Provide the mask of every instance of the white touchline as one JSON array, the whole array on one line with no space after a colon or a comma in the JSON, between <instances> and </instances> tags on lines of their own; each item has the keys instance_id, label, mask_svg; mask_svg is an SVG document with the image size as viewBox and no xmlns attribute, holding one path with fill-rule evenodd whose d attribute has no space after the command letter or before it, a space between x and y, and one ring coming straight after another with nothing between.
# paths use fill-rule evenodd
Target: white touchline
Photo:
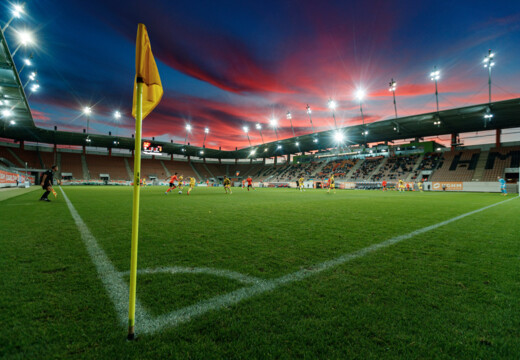
<instances>
[{"instance_id":1,"label":"white touchline","mask_svg":"<svg viewBox=\"0 0 520 360\"><path fill-rule=\"evenodd\" d=\"M381 249L383 249L413 237L438 228L496 206L518 198L514 197L452 218L411 232L407 234L397 236L380 243L374 244L349 254L345 254L338 257L272 280L262 280L235 272L224 270L204 268L187 268L175 267L139 270L142 274L164 273L204 273L231 278L243 283L251 283L255 285L236 290L229 293L217 296L154 318L138 302L136 306L136 326L141 333L150 334L165 328L177 326L205 313L212 310L219 310L244 300L271 290L283 285L302 280L308 277L333 268ZM106 255L100 247L63 191L60 187L72 215L80 231L82 238L93 261L123 323L126 323L126 314L128 302L128 287L122 278L129 272L117 272Z\"/></svg>"},{"instance_id":2,"label":"white touchline","mask_svg":"<svg viewBox=\"0 0 520 360\"><path fill-rule=\"evenodd\" d=\"M129 289L127 284L123 279L121 274L119 274L103 250L98 244L95 238L89 230L63 190L60 185L61 191L73 218L77 226L84 244L95 266L99 276L109 295L115 306L117 314L122 324L128 324L128 311ZM142 323L149 316L142 306L137 301L136 306L136 321Z\"/></svg>"}]
</instances>

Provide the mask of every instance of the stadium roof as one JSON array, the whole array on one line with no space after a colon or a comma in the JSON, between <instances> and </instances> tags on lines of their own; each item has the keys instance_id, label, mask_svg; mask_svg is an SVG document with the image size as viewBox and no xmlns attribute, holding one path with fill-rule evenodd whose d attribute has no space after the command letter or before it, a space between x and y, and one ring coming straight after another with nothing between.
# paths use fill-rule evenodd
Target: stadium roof
<instances>
[{"instance_id":1,"label":"stadium roof","mask_svg":"<svg viewBox=\"0 0 520 360\"><path fill-rule=\"evenodd\" d=\"M0 103L2 122L2 128L8 126L11 120L15 121L16 125L25 128L35 127L35 126L25 93L13 60L3 33L0 31L0 80ZM2 113L6 110L10 110L11 115L7 117Z\"/></svg>"},{"instance_id":2,"label":"stadium roof","mask_svg":"<svg viewBox=\"0 0 520 360\"><path fill-rule=\"evenodd\" d=\"M142 139L163 146L163 153L202 157L201 150L206 158L237 159L271 157L320 150L339 146L334 136L338 130L344 135L343 146L434 136L520 127L520 98L502 101L482 104L374 122L363 125L350 126L286 139L231 151L227 151L180 144ZM12 69L12 60L8 52L5 52L5 40L2 46L4 53L2 75L2 82L9 85L7 94L13 103L18 100L16 114L16 125L10 125L5 118L0 131L0 137L26 141L63 145L88 146L134 150L134 139L109 135L88 134L77 132L68 132L38 128L34 124L19 79ZM485 119L485 114L493 114L492 118ZM85 143L88 135L91 141L89 144Z\"/></svg>"}]
</instances>

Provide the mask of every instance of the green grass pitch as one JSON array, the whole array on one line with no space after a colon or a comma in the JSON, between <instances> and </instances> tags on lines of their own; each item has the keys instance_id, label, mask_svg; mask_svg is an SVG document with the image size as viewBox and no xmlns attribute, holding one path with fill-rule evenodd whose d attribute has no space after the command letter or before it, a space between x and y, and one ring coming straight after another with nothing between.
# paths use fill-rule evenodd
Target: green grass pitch
<instances>
[{"instance_id":1,"label":"green grass pitch","mask_svg":"<svg viewBox=\"0 0 520 360\"><path fill-rule=\"evenodd\" d=\"M99 273L84 243L62 193L50 203L38 202L39 190L0 201L0 272L1 276L0 319L2 326L0 358L61 358L210 359L329 358L386 359L421 358L462 359L517 358L520 353L520 224L520 199L493 194L344 191L326 195L325 190L259 189L250 192L236 187L230 196L221 188L195 188L191 195L164 194L165 187L142 188L138 267L150 271L138 274L137 297L152 321L181 309L210 309L146 333L136 321L137 341L126 342L126 324L120 319L110 291L103 285L109 275ZM130 256L132 188L123 187L66 187L62 188L126 287ZM508 199L501 204L410 237L395 244L366 253L360 250ZM309 276L297 277L339 257L357 252L362 255ZM236 302L217 302L230 294L246 294ZM253 294L246 289L277 284Z\"/></svg>"}]
</instances>

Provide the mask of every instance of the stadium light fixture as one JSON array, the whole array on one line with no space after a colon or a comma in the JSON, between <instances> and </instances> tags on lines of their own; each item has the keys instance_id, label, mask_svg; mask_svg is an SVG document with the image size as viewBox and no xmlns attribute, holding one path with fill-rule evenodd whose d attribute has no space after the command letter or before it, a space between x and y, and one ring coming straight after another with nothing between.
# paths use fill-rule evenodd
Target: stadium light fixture
<instances>
[{"instance_id":1,"label":"stadium light fixture","mask_svg":"<svg viewBox=\"0 0 520 360\"><path fill-rule=\"evenodd\" d=\"M257 123L256 125L256 129L259 130L260 136L261 136L262 144L264 144L265 143L263 138L262 131L262 127L260 123Z\"/></svg>"},{"instance_id":2,"label":"stadium light fixture","mask_svg":"<svg viewBox=\"0 0 520 360\"><path fill-rule=\"evenodd\" d=\"M121 114L119 111L115 111L114 116L115 119L118 120L120 119L122 115Z\"/></svg>"},{"instance_id":3,"label":"stadium light fixture","mask_svg":"<svg viewBox=\"0 0 520 360\"><path fill-rule=\"evenodd\" d=\"M270 123L270 124L273 128L275 132L276 138L278 140L277 126L278 124L277 125L277 120L275 118L271 118Z\"/></svg>"},{"instance_id":4,"label":"stadium light fixture","mask_svg":"<svg viewBox=\"0 0 520 360\"><path fill-rule=\"evenodd\" d=\"M187 143L188 136L191 131L192 127L190 124L187 124L185 128L186 128L186 133L184 145L188 144Z\"/></svg>"},{"instance_id":5,"label":"stadium light fixture","mask_svg":"<svg viewBox=\"0 0 520 360\"><path fill-rule=\"evenodd\" d=\"M18 37L19 44L18 45L15 49L12 54L12 57L16 56L15 55L22 45L25 46L29 45L34 43L34 39L33 34L27 31L22 31L17 33Z\"/></svg>"},{"instance_id":6,"label":"stadium light fixture","mask_svg":"<svg viewBox=\"0 0 520 360\"><path fill-rule=\"evenodd\" d=\"M287 119L291 122L290 123L293 135L294 138L295 136L295 134L292 122L292 115L290 111L287 111L286 115Z\"/></svg>"},{"instance_id":7,"label":"stadium light fixture","mask_svg":"<svg viewBox=\"0 0 520 360\"><path fill-rule=\"evenodd\" d=\"M86 115L87 119L87 135L89 132L89 126L90 116L92 113L92 108L89 106L87 106L83 108L83 113ZM88 135L87 137L87 142L90 142Z\"/></svg>"},{"instance_id":8,"label":"stadium light fixture","mask_svg":"<svg viewBox=\"0 0 520 360\"><path fill-rule=\"evenodd\" d=\"M10 120L9 123L11 125L15 125L16 123L14 120Z\"/></svg>"},{"instance_id":9,"label":"stadium light fixture","mask_svg":"<svg viewBox=\"0 0 520 360\"><path fill-rule=\"evenodd\" d=\"M254 149L250 151L250 155L254 155L256 153L256 149Z\"/></svg>"},{"instance_id":10,"label":"stadium light fixture","mask_svg":"<svg viewBox=\"0 0 520 360\"><path fill-rule=\"evenodd\" d=\"M307 103L306 110L306 111L309 116L310 123L311 125L313 135L314 133L314 129L312 121L311 112L312 112L310 107Z\"/></svg>"},{"instance_id":11,"label":"stadium light fixture","mask_svg":"<svg viewBox=\"0 0 520 360\"><path fill-rule=\"evenodd\" d=\"M295 145L298 146L301 144L297 141L296 143L295 141Z\"/></svg>"},{"instance_id":12,"label":"stadium light fixture","mask_svg":"<svg viewBox=\"0 0 520 360\"><path fill-rule=\"evenodd\" d=\"M337 129L337 125L335 117L335 111L336 105L337 105L335 101L330 98L329 98L328 102L328 106L329 108L332 112L334 123L335 129Z\"/></svg>"},{"instance_id":13,"label":"stadium light fixture","mask_svg":"<svg viewBox=\"0 0 520 360\"><path fill-rule=\"evenodd\" d=\"M434 68L430 75L431 80L435 82L435 88L436 104L437 112L439 111L438 94L438 81L440 78L440 71L436 69L438 68L435 65Z\"/></svg>"},{"instance_id":14,"label":"stadium light fixture","mask_svg":"<svg viewBox=\"0 0 520 360\"><path fill-rule=\"evenodd\" d=\"M356 92L355 96L358 101L359 101L361 117L362 119L362 123L364 126L364 116L362 106L362 101L364 98L366 94L364 90L362 89L358 89Z\"/></svg>"},{"instance_id":15,"label":"stadium light fixture","mask_svg":"<svg viewBox=\"0 0 520 360\"><path fill-rule=\"evenodd\" d=\"M266 148L265 147L264 152L267 152L268 150L268 148Z\"/></svg>"},{"instance_id":16,"label":"stadium light fixture","mask_svg":"<svg viewBox=\"0 0 520 360\"><path fill-rule=\"evenodd\" d=\"M487 124L492 121L491 120L493 117L493 113L492 115L491 110L488 106L484 115L484 127L487 127Z\"/></svg>"},{"instance_id":17,"label":"stadium light fixture","mask_svg":"<svg viewBox=\"0 0 520 360\"><path fill-rule=\"evenodd\" d=\"M395 118L398 118L397 110L396 105L396 96L395 98L396 84L397 86L395 79L394 81L393 77L389 83L389 92L390 90L393 94L393 99L395 114Z\"/></svg>"},{"instance_id":18,"label":"stadium light fixture","mask_svg":"<svg viewBox=\"0 0 520 360\"><path fill-rule=\"evenodd\" d=\"M489 95L489 103L491 103L491 68L495 65L494 58L495 54L489 49L488 54L484 59L483 61L484 63L484 67L488 69L488 77Z\"/></svg>"},{"instance_id":19,"label":"stadium light fixture","mask_svg":"<svg viewBox=\"0 0 520 360\"><path fill-rule=\"evenodd\" d=\"M206 138L209 132L209 128L207 126L204 130L203 148L205 148L205 144Z\"/></svg>"},{"instance_id":20,"label":"stadium light fixture","mask_svg":"<svg viewBox=\"0 0 520 360\"><path fill-rule=\"evenodd\" d=\"M2 114L4 118L8 118L12 116L13 115L11 110L9 109L4 109L2 112Z\"/></svg>"},{"instance_id":21,"label":"stadium light fixture","mask_svg":"<svg viewBox=\"0 0 520 360\"><path fill-rule=\"evenodd\" d=\"M282 149L282 145L278 145L277 148L278 149Z\"/></svg>"},{"instance_id":22,"label":"stadium light fixture","mask_svg":"<svg viewBox=\"0 0 520 360\"><path fill-rule=\"evenodd\" d=\"M33 58L33 54L32 54L27 58L23 59L23 64L21 68L19 69L18 74L20 75L25 68L27 66L31 66L33 65L31 59Z\"/></svg>"},{"instance_id":23,"label":"stadium light fixture","mask_svg":"<svg viewBox=\"0 0 520 360\"><path fill-rule=\"evenodd\" d=\"M250 146L252 146L249 135L248 136L249 128L248 126L244 126L243 128L243 132L244 131L246 135Z\"/></svg>"},{"instance_id":24,"label":"stadium light fixture","mask_svg":"<svg viewBox=\"0 0 520 360\"><path fill-rule=\"evenodd\" d=\"M25 12L23 6L24 8L24 4L13 4L11 11L12 12L12 16L10 19L2 29L2 32L6 33L5 32L5 31L9 26L11 22L15 19L19 19Z\"/></svg>"},{"instance_id":25,"label":"stadium light fixture","mask_svg":"<svg viewBox=\"0 0 520 360\"><path fill-rule=\"evenodd\" d=\"M202 149L200 152L200 155L204 155L204 151Z\"/></svg>"},{"instance_id":26,"label":"stadium light fixture","mask_svg":"<svg viewBox=\"0 0 520 360\"><path fill-rule=\"evenodd\" d=\"M318 143L319 139L318 141L318 138L317 138L313 139L314 144L315 143Z\"/></svg>"},{"instance_id":27,"label":"stadium light fixture","mask_svg":"<svg viewBox=\"0 0 520 360\"><path fill-rule=\"evenodd\" d=\"M336 131L334 134L334 138L335 142L339 144L343 143L344 138L344 134L340 131Z\"/></svg>"}]
</instances>

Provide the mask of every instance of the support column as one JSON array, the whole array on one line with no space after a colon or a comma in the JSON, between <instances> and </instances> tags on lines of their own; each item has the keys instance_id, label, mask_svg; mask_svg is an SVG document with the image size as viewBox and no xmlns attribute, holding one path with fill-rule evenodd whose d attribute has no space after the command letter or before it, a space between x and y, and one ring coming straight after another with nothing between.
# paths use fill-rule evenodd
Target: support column
<instances>
[{"instance_id":1,"label":"support column","mask_svg":"<svg viewBox=\"0 0 520 360\"><path fill-rule=\"evenodd\" d=\"M108 148L109 152L109 157L113 156L112 155L112 148Z\"/></svg>"},{"instance_id":2,"label":"support column","mask_svg":"<svg viewBox=\"0 0 520 360\"><path fill-rule=\"evenodd\" d=\"M274 165L277 165L277 156L275 156L274 159Z\"/></svg>"},{"instance_id":3,"label":"support column","mask_svg":"<svg viewBox=\"0 0 520 360\"><path fill-rule=\"evenodd\" d=\"M220 157L218 160L219 164L222 164L222 160Z\"/></svg>"},{"instance_id":4,"label":"support column","mask_svg":"<svg viewBox=\"0 0 520 360\"><path fill-rule=\"evenodd\" d=\"M23 150L24 150L24 140L20 140L20 149Z\"/></svg>"},{"instance_id":5,"label":"support column","mask_svg":"<svg viewBox=\"0 0 520 360\"><path fill-rule=\"evenodd\" d=\"M452 133L451 136L451 149L452 151L455 150L455 145L457 142L457 135L456 133Z\"/></svg>"},{"instance_id":6,"label":"support column","mask_svg":"<svg viewBox=\"0 0 520 360\"><path fill-rule=\"evenodd\" d=\"M83 155L86 155L86 147L84 146L82 147L83 153ZM56 148L56 143L54 148L55 150Z\"/></svg>"},{"instance_id":7,"label":"support column","mask_svg":"<svg viewBox=\"0 0 520 360\"><path fill-rule=\"evenodd\" d=\"M188 154L187 159L189 164L191 162L191 158Z\"/></svg>"},{"instance_id":8,"label":"support column","mask_svg":"<svg viewBox=\"0 0 520 360\"><path fill-rule=\"evenodd\" d=\"M500 148L501 146L501 129L496 129L496 148Z\"/></svg>"},{"instance_id":9,"label":"support column","mask_svg":"<svg viewBox=\"0 0 520 360\"><path fill-rule=\"evenodd\" d=\"M235 165L237 165L238 161L238 159L235 159Z\"/></svg>"},{"instance_id":10,"label":"support column","mask_svg":"<svg viewBox=\"0 0 520 360\"><path fill-rule=\"evenodd\" d=\"M264 156L263 161L263 165L267 164L266 163L266 159Z\"/></svg>"},{"instance_id":11,"label":"support column","mask_svg":"<svg viewBox=\"0 0 520 360\"><path fill-rule=\"evenodd\" d=\"M171 161L173 161L173 152L171 155Z\"/></svg>"}]
</instances>

